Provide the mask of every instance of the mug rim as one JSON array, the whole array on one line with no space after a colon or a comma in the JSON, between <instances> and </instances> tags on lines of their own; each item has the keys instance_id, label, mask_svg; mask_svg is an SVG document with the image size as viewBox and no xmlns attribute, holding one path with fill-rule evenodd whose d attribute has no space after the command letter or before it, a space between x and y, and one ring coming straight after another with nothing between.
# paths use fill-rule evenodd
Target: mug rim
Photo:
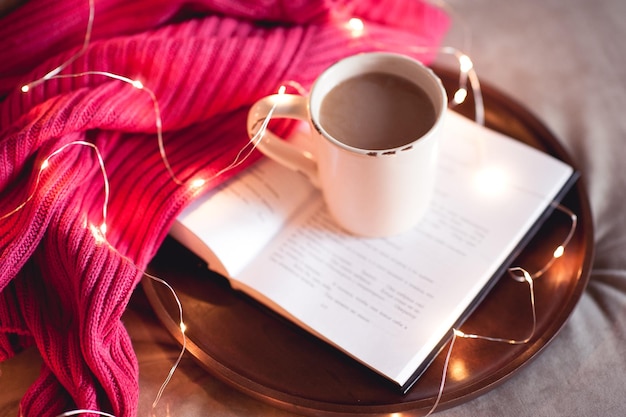
<instances>
[{"instance_id":1,"label":"mug rim","mask_svg":"<svg viewBox=\"0 0 626 417\"><path fill-rule=\"evenodd\" d=\"M336 62L323 71L313 84L307 102L310 121L313 127L320 135L333 144L350 152L370 156L384 156L395 155L399 152L410 150L421 141L424 141L438 130L443 121L448 105L446 91L441 80L432 69L416 59L407 55L390 52L375 51L360 53L346 57ZM436 119L432 126L422 135L403 145L384 149L372 149L360 148L348 145L330 135L323 127L314 113L311 105L320 87L339 67L347 65L354 61L380 59L401 61L413 65L426 76L436 90L440 103L433 102L436 114ZM329 89L333 88L341 82L354 76L367 73L367 69L337 80ZM393 71L381 70L377 71L401 76ZM320 108L323 96L317 100ZM433 99L432 94L427 92L429 99ZM407 80L415 84L413 80Z\"/></svg>"}]
</instances>

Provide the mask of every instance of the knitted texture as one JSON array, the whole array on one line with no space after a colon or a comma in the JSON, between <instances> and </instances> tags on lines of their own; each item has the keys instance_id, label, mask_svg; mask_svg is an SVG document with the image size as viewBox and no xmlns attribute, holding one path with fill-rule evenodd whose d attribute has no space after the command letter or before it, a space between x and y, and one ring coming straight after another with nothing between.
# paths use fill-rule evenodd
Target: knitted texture
<instances>
[{"instance_id":1,"label":"knitted texture","mask_svg":"<svg viewBox=\"0 0 626 417\"><path fill-rule=\"evenodd\" d=\"M427 61L433 54L417 55L412 46L438 46L449 24L443 11L417 0L277 0L98 0L90 44L61 74L104 71L139 80L155 95L162 115L164 143L168 161L182 186L171 179L158 148L154 105L148 92L116 79L96 74L52 79L22 94L20 87L62 64L81 50L89 12L87 0L31 0L0 20L0 361L34 344L44 360L40 376L25 394L21 405L23 416L54 416L71 409L103 410L120 417L136 415L138 404L138 367L129 336L120 320L131 295L178 213L198 194L191 186L193 179L209 178L231 163L247 141L245 121L249 106L290 79L308 87L320 72L340 58L363 51L386 50L410 54ZM95 227L103 222L105 184L95 148L103 158L110 187L106 242ZM205 184L202 193L235 175L259 157L256 152L245 163ZM344 25L354 15L365 21L365 32L355 37ZM277 122L275 130L287 134L291 125ZM50 164L39 174L43 161Z\"/></svg>"}]
</instances>

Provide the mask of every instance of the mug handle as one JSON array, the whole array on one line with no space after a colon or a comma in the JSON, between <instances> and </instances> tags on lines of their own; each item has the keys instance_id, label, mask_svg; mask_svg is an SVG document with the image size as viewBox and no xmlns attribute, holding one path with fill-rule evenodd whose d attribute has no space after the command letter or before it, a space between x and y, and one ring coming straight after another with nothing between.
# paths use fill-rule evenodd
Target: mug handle
<instances>
[{"instance_id":1,"label":"mug handle","mask_svg":"<svg viewBox=\"0 0 626 417\"><path fill-rule=\"evenodd\" d=\"M292 170L302 172L315 186L319 188L319 178L317 164L312 154L305 149L278 136L267 128L260 139L256 137L267 118L286 118L302 120L309 123L308 106L308 98L303 96L288 94L275 94L262 98L249 109L247 121L247 129L250 140L257 142L257 148L265 155Z\"/></svg>"}]
</instances>

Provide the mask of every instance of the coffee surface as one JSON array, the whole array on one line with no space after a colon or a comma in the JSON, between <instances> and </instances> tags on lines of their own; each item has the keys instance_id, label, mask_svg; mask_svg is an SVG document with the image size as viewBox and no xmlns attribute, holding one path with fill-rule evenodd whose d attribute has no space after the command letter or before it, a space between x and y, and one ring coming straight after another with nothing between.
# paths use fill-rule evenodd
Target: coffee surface
<instances>
[{"instance_id":1,"label":"coffee surface","mask_svg":"<svg viewBox=\"0 0 626 417\"><path fill-rule=\"evenodd\" d=\"M371 150L382 150L400 147L409 144L425 134L434 124L436 119L435 108L425 91L413 83L401 77L385 73L366 73L348 79L340 83L331 90L322 101L320 110L319 121L322 127L335 139L347 145L357 148Z\"/></svg>"}]
</instances>

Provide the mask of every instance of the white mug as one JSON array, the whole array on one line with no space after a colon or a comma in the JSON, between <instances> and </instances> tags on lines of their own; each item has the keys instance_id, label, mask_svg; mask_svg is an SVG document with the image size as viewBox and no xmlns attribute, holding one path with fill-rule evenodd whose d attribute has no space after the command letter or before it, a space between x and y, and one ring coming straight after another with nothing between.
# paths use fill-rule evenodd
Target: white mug
<instances>
[{"instance_id":1,"label":"white mug","mask_svg":"<svg viewBox=\"0 0 626 417\"><path fill-rule=\"evenodd\" d=\"M267 156L292 169L304 173L316 187L320 188L330 213L341 227L353 234L370 237L382 237L404 232L418 223L428 208L434 189L439 139L447 107L447 95L439 78L427 67L410 57L393 53L371 52L351 56L336 63L323 72L314 83L308 97L286 94L275 94L261 99L252 106L248 115L247 127L249 136L255 139L262 123L270 113L273 118L293 118L308 122L311 132L309 140L313 142L306 149L276 136L268 128L258 142L258 149ZM369 149L352 146L329 134L320 120L320 110L323 100L332 89L345 80L367 73L382 73L398 76L420 87L426 94L434 108L435 116L434 122L427 132L411 139L402 145L387 149Z\"/></svg>"}]
</instances>

